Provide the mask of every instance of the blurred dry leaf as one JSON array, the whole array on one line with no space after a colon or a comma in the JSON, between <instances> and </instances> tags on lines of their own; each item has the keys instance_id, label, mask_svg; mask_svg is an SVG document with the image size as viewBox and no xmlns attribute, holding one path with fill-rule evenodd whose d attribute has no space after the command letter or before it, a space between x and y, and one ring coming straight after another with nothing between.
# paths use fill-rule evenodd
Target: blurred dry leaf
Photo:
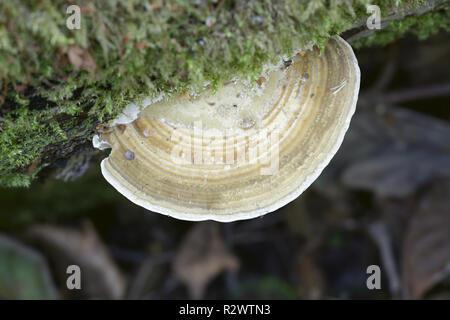
<instances>
[{"instance_id":1,"label":"blurred dry leaf","mask_svg":"<svg viewBox=\"0 0 450 320\"><path fill-rule=\"evenodd\" d=\"M418 188L437 176L450 175L450 155L428 149L415 147L405 150L386 149L384 153L370 158L354 164L347 169L342 176L343 183L349 187L370 190L380 197L395 197L402 198L413 194Z\"/></svg>"},{"instance_id":2,"label":"blurred dry leaf","mask_svg":"<svg viewBox=\"0 0 450 320\"><path fill-rule=\"evenodd\" d=\"M79 266L81 270L81 283L82 289L80 292L82 298L99 299L118 299L122 297L125 289L125 282L117 267L108 252L91 223L85 223L81 231L74 229L45 225L32 226L27 233L27 238L40 247L50 259L55 267L55 272L65 288L67 276L66 271L68 266L74 264Z\"/></svg>"},{"instance_id":3,"label":"blurred dry leaf","mask_svg":"<svg viewBox=\"0 0 450 320\"><path fill-rule=\"evenodd\" d=\"M91 54L87 51L77 46L71 45L73 46L70 46L67 53L68 55L69 60L75 71L81 70L85 70L89 72L94 72L97 66Z\"/></svg>"},{"instance_id":4,"label":"blurred dry leaf","mask_svg":"<svg viewBox=\"0 0 450 320\"><path fill-rule=\"evenodd\" d=\"M35 250L31 249L12 239L0 234L0 299L10 299L14 300L21 299L58 299L58 294L50 274L49 267L43 256Z\"/></svg>"},{"instance_id":5,"label":"blurred dry leaf","mask_svg":"<svg viewBox=\"0 0 450 320\"><path fill-rule=\"evenodd\" d=\"M237 258L228 252L219 233L218 227L217 223L207 222L196 224L188 233L182 243L173 265L174 272L178 279L180 280L188 287L191 298L198 299L202 298L207 284L223 271L227 270L232 271L236 271L239 266L239 262Z\"/></svg>"},{"instance_id":6,"label":"blurred dry leaf","mask_svg":"<svg viewBox=\"0 0 450 320\"><path fill-rule=\"evenodd\" d=\"M433 186L425 195L421 202L418 210L412 218L408 227L404 243L402 260L403 268L403 290L405 298L419 299L424 297L428 290L450 276L450 180L443 180Z\"/></svg>"},{"instance_id":7,"label":"blurred dry leaf","mask_svg":"<svg viewBox=\"0 0 450 320\"><path fill-rule=\"evenodd\" d=\"M316 189L330 197L339 198L346 189L341 186L369 190L382 197L404 197L412 194L425 184L437 177L450 177L450 158L448 137L450 136L450 123L442 120L409 110L395 107L389 107L383 112L376 112L371 109L362 109L356 113L342 146L335 157L314 185Z\"/></svg>"}]
</instances>

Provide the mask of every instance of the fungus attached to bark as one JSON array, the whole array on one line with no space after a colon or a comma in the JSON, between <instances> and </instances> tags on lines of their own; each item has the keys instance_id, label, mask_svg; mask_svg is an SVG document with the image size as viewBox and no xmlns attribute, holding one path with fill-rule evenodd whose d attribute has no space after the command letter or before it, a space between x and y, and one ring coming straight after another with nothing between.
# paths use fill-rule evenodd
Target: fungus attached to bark
<instances>
[{"instance_id":1,"label":"fungus attached to bark","mask_svg":"<svg viewBox=\"0 0 450 320\"><path fill-rule=\"evenodd\" d=\"M103 148L109 145L112 149L110 156L101 162L102 172L107 181L126 197L135 203L150 210L185 220L205 220L210 219L224 222L252 218L274 211L298 197L319 175L339 148L354 112L359 89L360 71L351 47L341 38L333 37L326 44L322 53L317 49L305 51L288 60L288 66L283 59L278 66L266 66L262 76L265 80L252 87L245 81L236 80L224 85L214 93L208 90L189 99L178 97L152 102L140 111L134 104L128 107L123 115L113 123L112 130L94 139L94 145ZM118 128L117 124L128 124Z\"/></svg>"}]
</instances>

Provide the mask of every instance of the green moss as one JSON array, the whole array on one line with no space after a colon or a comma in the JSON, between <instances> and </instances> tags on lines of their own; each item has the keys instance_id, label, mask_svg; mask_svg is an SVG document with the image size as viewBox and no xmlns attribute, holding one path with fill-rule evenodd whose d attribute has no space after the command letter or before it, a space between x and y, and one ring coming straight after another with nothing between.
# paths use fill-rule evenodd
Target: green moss
<instances>
[{"instance_id":1,"label":"green moss","mask_svg":"<svg viewBox=\"0 0 450 320\"><path fill-rule=\"evenodd\" d=\"M25 174L16 173L14 174L5 174L0 177L0 185L6 187L29 187L30 185L31 180L29 176Z\"/></svg>"},{"instance_id":2,"label":"green moss","mask_svg":"<svg viewBox=\"0 0 450 320\"><path fill-rule=\"evenodd\" d=\"M391 43L407 34L414 34L421 40L426 39L432 35L437 33L441 30L450 31L450 10L444 10L440 11L432 11L419 16L411 16L402 20L392 21L385 29L375 32L371 37L363 38L351 44L357 48L364 46L375 46L373 45L382 46Z\"/></svg>"},{"instance_id":3,"label":"green moss","mask_svg":"<svg viewBox=\"0 0 450 320\"><path fill-rule=\"evenodd\" d=\"M168 95L181 93L186 90L199 90L207 81L215 88L224 81L236 76L256 79L264 63L307 43L314 43L320 47L331 35L341 33L349 28L359 19L366 16L365 3L379 4L384 12L401 2L397 0L337 0L333 1L319 0L302 1L294 0L273 1L269 0L233 1L140 0L76 1L82 9L81 30L69 30L66 26L67 1L35 0L31 1L9 0L0 2L0 186L27 186L36 174L36 169L52 165L92 137L96 124L114 118L127 103L164 92ZM80 48L95 61L94 72L74 69L67 55L74 46ZM410 0L401 3L417 5L423 1Z\"/></svg>"}]
</instances>

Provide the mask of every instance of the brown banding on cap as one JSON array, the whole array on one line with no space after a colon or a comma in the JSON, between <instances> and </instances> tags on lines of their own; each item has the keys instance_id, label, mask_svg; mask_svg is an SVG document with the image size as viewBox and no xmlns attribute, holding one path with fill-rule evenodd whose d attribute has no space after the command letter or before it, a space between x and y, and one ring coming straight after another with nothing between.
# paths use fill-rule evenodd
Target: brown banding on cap
<instances>
[{"instance_id":1,"label":"brown banding on cap","mask_svg":"<svg viewBox=\"0 0 450 320\"><path fill-rule=\"evenodd\" d=\"M266 80L259 85L251 86L245 81L236 80L220 88L214 93L208 90L198 95L191 94L192 99L177 97L151 103L140 112L136 111L137 119L127 124L126 130L115 127L100 138L96 137L95 144L103 148L108 144L112 149L110 156L101 162L103 176L122 194L135 203L150 210L184 220L215 220L225 222L256 217L274 211L298 197L319 175L339 148L354 112L359 91L360 73L356 58L349 44L339 37L333 37L325 45L324 51L320 55L318 49L309 50L294 56L288 66L267 66L262 76Z\"/></svg>"}]
</instances>

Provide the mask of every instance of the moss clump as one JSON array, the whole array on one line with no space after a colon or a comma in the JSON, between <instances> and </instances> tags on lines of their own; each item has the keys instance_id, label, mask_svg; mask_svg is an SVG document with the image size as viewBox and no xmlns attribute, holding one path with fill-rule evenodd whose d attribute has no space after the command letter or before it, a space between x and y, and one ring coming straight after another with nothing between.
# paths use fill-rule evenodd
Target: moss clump
<instances>
[{"instance_id":1,"label":"moss clump","mask_svg":"<svg viewBox=\"0 0 450 320\"><path fill-rule=\"evenodd\" d=\"M373 46L375 45L380 46L388 44L402 37L407 33L417 35L418 39L423 40L437 33L441 30L448 32L450 31L450 10L444 10L440 11L432 11L419 16L409 16L402 20L391 21L388 26L382 30L375 32L372 36L358 40L351 44L357 48L364 46Z\"/></svg>"},{"instance_id":2,"label":"moss clump","mask_svg":"<svg viewBox=\"0 0 450 320\"><path fill-rule=\"evenodd\" d=\"M347 30L359 19L366 16L365 4L378 4L384 12L399 4L420 5L421 1L378 0L338 0L334 1L318 0L303 1L293 0L208 1L204 0L150 0L78 1L81 13L81 30L69 30L66 25L68 3L64 0L9 0L0 2L0 186L27 186L41 167L53 165L55 161L68 155L91 138L96 124L114 118L127 103L164 92L169 95L192 89L198 90L208 81L214 88L235 75L256 79L264 63L282 54L290 54L293 48L310 43L320 45L330 36ZM82 54L78 61L69 58L74 51Z\"/></svg>"}]
</instances>

